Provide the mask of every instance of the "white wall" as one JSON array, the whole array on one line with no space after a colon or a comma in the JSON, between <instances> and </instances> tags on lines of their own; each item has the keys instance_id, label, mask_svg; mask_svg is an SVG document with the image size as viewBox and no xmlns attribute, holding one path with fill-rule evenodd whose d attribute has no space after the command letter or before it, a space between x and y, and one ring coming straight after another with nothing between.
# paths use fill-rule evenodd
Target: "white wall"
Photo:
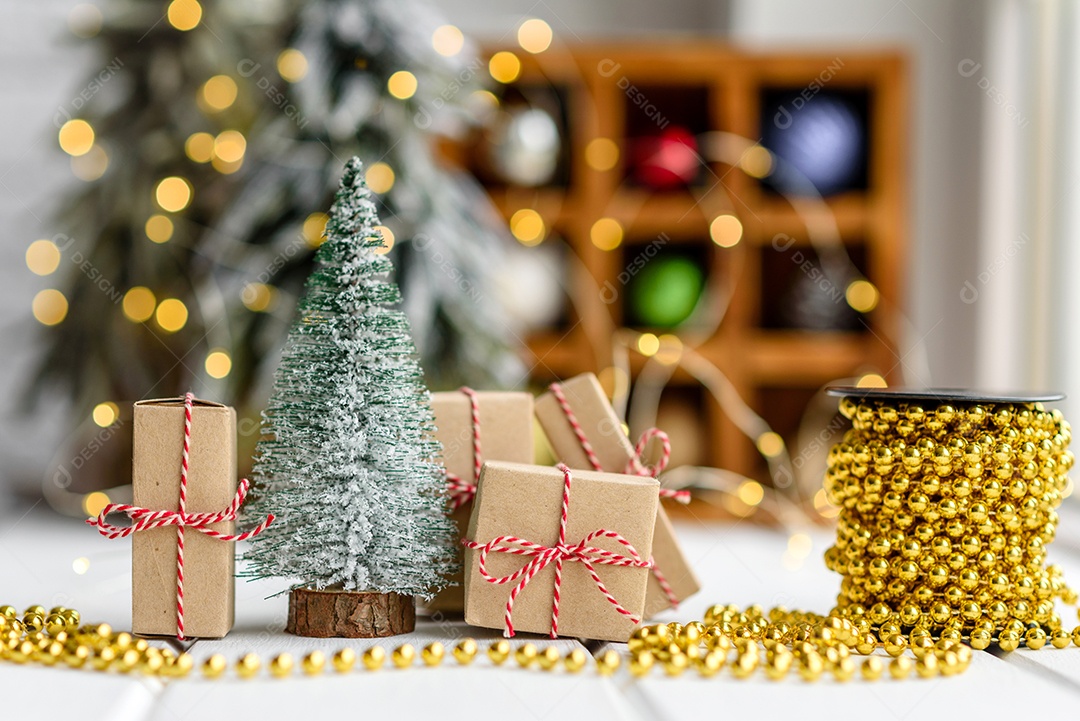
<instances>
[{"instance_id":1,"label":"white wall","mask_svg":"<svg viewBox=\"0 0 1080 721\"><path fill-rule=\"evenodd\" d=\"M24 262L25 249L35 239L54 235L50 216L61 193L74 183L66 157L58 148L53 117L59 106L68 104L79 90L79 79L91 70L86 51L76 47L75 38L67 31L65 17L78 0L0 0L0 13L5 19L0 28L0 64L5 70L0 76L0 177L0 399L0 487L14 481L23 486L39 486L44 465L63 438L59 407L30 421L22 412L19 403L34 369L34 344L42 328L34 321L30 309L34 293L50 285L50 280L31 275Z\"/></svg>"}]
</instances>

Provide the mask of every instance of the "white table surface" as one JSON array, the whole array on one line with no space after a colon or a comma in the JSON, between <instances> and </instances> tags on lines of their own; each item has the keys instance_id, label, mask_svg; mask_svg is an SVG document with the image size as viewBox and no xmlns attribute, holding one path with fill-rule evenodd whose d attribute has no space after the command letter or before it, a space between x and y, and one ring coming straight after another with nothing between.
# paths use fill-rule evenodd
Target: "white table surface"
<instances>
[{"instance_id":1,"label":"white table surface","mask_svg":"<svg viewBox=\"0 0 1080 721\"><path fill-rule=\"evenodd\" d=\"M736 680L725 671L707 681L690 672L673 680L658 670L645 679L633 679L623 670L607 679L590 672L577 675L494 667L481 654L474 665L464 669L451 660L436 669L361 671L340 675L330 670L318 677L271 678L265 669L252 681L230 676L211 682L196 672L186 679L168 680L0 662L0 719L71 718L117 721L240 718L301 720L336 717L432 718L469 720L618 719L721 717L733 713L764 718L832 719L846 717L901 719L984 717L1017 719L1028 713L1071 719L1080 700L1080 647L1059 650L1048 648L1035 652L1023 649L1010 654L976 652L969 672L958 677L923 680L838 683L830 679L807 685L794 674L778 684L759 674L747 681ZM105 540L87 526L54 516L40 507L0 515L0 605L65 605L81 610L84 621L105 621L120 630L130 623L129 543ZM703 580L704 591L662 619L693 620L715 601L827 611L834 601L840 578L825 569L821 557L831 538L828 529L813 533L813 550L799 569L785 568L786 535L746 523L725 525L684 522L677 529ZM296 659L317 647L329 652L346 645L362 650L369 642L301 639L283 633L286 598L265 598L278 589L271 584L237 582L237 627L225 640L196 642L191 650L198 661L213 653L224 653L231 663L244 652L257 652L266 664L275 653L290 651ZM1067 507L1049 558L1064 567L1067 579L1080 585L1080 509ZM418 647L435 639L449 642L464 635L493 640L499 633L446 622L421 621L415 634L381 641L386 650L407 640ZM81 557L90 560L85 573L77 573L72 562ZM1075 610L1065 609L1068 628L1076 624ZM554 642L568 650L577 642L565 640ZM546 640L520 636L544 646Z\"/></svg>"}]
</instances>

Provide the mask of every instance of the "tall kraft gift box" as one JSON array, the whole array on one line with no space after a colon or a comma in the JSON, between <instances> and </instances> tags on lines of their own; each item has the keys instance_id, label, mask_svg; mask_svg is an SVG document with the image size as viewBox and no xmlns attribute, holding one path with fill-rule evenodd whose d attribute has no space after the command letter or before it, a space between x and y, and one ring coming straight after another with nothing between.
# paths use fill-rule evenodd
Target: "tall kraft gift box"
<instances>
[{"instance_id":1,"label":"tall kraft gift box","mask_svg":"<svg viewBox=\"0 0 1080 721\"><path fill-rule=\"evenodd\" d=\"M133 505L149 509L178 510L185 420L184 398L139 401L134 405L133 438ZM221 638L233 627L235 587L235 543L212 538L193 530L185 533L184 564L184 606L185 636L191 638ZM197 399L193 403L186 512L191 513L215 513L229 506L237 492L236 415L231 407ZM144 530L132 535L132 629L135 634L153 636L177 636L177 529L171 526ZM213 530L229 534L235 532L233 520L210 525Z\"/></svg>"},{"instance_id":2,"label":"tall kraft gift box","mask_svg":"<svg viewBox=\"0 0 1080 721\"><path fill-rule=\"evenodd\" d=\"M601 470L616 473L627 473L635 456L635 450L595 375L587 372L559 384L563 394L599 462ZM671 595L680 603L700 590L700 584L679 544L665 510L658 504L652 552L658 574L650 574L644 613L646 619L673 606L672 601L659 579L663 578L670 587ZM570 420L553 392L549 390L536 399L536 415L557 458L572 468L594 468Z\"/></svg>"},{"instance_id":3,"label":"tall kraft gift box","mask_svg":"<svg viewBox=\"0 0 1080 721\"><path fill-rule=\"evenodd\" d=\"M436 437L443 446L443 461L448 473L468 484L477 483L474 438L478 432L480 443L480 464L487 460L532 463L534 459L534 437L533 426L534 410L533 395L522 392L474 391L433 392L432 405L435 417ZM458 572L451 580L455 585L449 586L423 605L432 612L460 614L464 609L464 573ZM473 504L471 498L453 511L451 517L458 529L459 539L466 533ZM473 395L476 400L479 424L475 427L472 411ZM459 561L463 549L459 546Z\"/></svg>"}]
</instances>

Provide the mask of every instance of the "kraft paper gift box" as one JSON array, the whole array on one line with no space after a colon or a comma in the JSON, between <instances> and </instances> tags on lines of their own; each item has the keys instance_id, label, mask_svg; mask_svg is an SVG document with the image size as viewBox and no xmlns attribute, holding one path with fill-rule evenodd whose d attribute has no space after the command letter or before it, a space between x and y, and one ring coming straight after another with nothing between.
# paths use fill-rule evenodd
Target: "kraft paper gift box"
<instances>
[{"instance_id":1,"label":"kraft paper gift box","mask_svg":"<svg viewBox=\"0 0 1080 721\"><path fill-rule=\"evenodd\" d=\"M533 395L523 392L474 392L478 400L481 461L493 460L529 463L534 462ZM443 461L448 473L467 483L476 483L473 437L474 431L470 398L463 391L432 393L432 407L435 415L436 437L443 446ZM424 605L430 612L461 613L464 608L463 572L459 572L450 580L456 584L445 589ZM464 537L472 510L472 501L465 503L452 513L451 517L458 529L458 538Z\"/></svg>"},{"instance_id":2,"label":"kraft paper gift box","mask_svg":"<svg viewBox=\"0 0 1080 721\"><path fill-rule=\"evenodd\" d=\"M178 510L185 418L184 398L139 401L134 406L133 435L133 505L149 509ZM184 603L185 637L221 638L231 630L234 622L234 543L211 538L191 528L185 532L184 567ZM218 512L228 507L237 491L236 416L232 407L197 399L193 405L186 512ZM132 533L132 631L140 635L176 636L177 632L177 529L171 526ZM235 522L228 521L210 525L215 531L233 534Z\"/></svg>"},{"instance_id":3,"label":"kraft paper gift box","mask_svg":"<svg viewBox=\"0 0 1080 721\"><path fill-rule=\"evenodd\" d=\"M595 375L588 372L560 383L564 395L604 471L622 473L628 470L635 455L635 449ZM678 542L663 506L658 506L653 551L656 568L669 585L675 598L681 602L700 590L700 584ZM536 415L557 458L572 468L594 468L568 418L554 394L550 390L536 399ZM646 619L673 606L662 586L657 574L650 574L645 611Z\"/></svg>"},{"instance_id":4,"label":"kraft paper gift box","mask_svg":"<svg viewBox=\"0 0 1080 721\"><path fill-rule=\"evenodd\" d=\"M595 564L595 569L613 598L627 611L639 619L644 608L659 486L653 478L573 469L569 500L565 541L571 547L601 528L621 535L639 554L643 567ZM564 491L564 475L560 468L488 461L483 470L467 533L468 540L483 545L503 536L514 536L552 549L558 543ZM619 612L602 594L583 563L568 560L563 563L557 635L625 642L636 626L636 620ZM479 568L480 550L465 549L465 621L472 626L505 629L506 603L520 579L497 585L485 579ZM515 600L511 618L515 632L551 633L556 563L552 563L532 577ZM508 576L522 569L534 557L493 551L487 555L487 572L494 577ZM616 539L599 537L587 542L590 546L631 558L631 552Z\"/></svg>"}]
</instances>

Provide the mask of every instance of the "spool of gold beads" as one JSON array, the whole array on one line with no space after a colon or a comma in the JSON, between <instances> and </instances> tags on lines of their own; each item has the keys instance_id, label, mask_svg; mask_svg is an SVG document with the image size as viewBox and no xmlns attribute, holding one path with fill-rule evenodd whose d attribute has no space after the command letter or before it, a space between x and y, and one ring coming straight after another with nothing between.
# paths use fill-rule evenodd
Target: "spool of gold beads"
<instances>
[{"instance_id":1,"label":"spool of gold beads","mask_svg":"<svg viewBox=\"0 0 1080 721\"><path fill-rule=\"evenodd\" d=\"M1056 599L1075 606L1078 594L1067 586L1058 567L1046 564L1047 547L1055 536L1058 519L1056 510L1069 486L1068 473L1073 463L1070 427L1058 410L1046 411L1042 403L1061 396L1021 397L848 388L829 391L841 397L840 411L854 426L829 453L825 486L830 502L840 507L836 544L825 553L826 566L843 577L836 607L848 617L865 617L880 637L917 632L940 638L967 638L976 650L996 643L1006 651L1023 644L1036 648L1067 634L1055 607Z\"/></svg>"}]
</instances>

